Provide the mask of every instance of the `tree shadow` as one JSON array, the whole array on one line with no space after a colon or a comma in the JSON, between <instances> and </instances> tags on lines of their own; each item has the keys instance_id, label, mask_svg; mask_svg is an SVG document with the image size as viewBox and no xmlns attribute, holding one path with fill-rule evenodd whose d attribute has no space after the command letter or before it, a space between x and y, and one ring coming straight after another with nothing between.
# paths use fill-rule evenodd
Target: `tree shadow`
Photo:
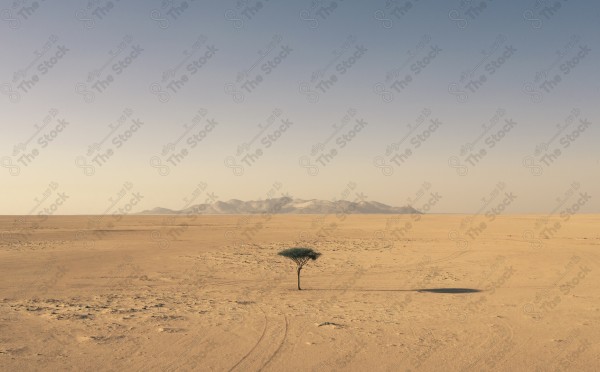
<instances>
[{"instance_id":1,"label":"tree shadow","mask_svg":"<svg viewBox=\"0 0 600 372\"><path fill-rule=\"evenodd\" d=\"M476 293L483 291L479 289L467 288L434 288L412 289L364 289L334 288L329 289L323 288L303 288L302 291L336 291L359 292L425 292L443 294L459 294Z\"/></svg>"},{"instance_id":2,"label":"tree shadow","mask_svg":"<svg viewBox=\"0 0 600 372\"><path fill-rule=\"evenodd\" d=\"M482 291L478 289L466 288L432 288L428 289L419 289L414 291L421 292L439 293L448 294L452 294L471 293L475 293L480 292Z\"/></svg>"}]
</instances>

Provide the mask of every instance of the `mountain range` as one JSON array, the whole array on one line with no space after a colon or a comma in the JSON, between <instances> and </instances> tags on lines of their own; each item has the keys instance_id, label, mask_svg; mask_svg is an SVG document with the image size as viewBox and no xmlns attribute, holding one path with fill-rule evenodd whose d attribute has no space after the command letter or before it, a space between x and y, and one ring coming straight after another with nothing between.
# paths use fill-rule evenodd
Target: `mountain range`
<instances>
[{"instance_id":1,"label":"mountain range","mask_svg":"<svg viewBox=\"0 0 600 372\"><path fill-rule=\"evenodd\" d=\"M259 214L263 213L276 214L334 214L338 213L353 214L405 214L422 213L410 206L398 207L394 207L374 201L367 201L353 202L344 200L330 201L313 199L309 200L295 199L287 197L273 198L264 200L244 201L234 199L227 201L217 201L211 204L196 204L181 210L174 210L158 207L153 209L140 212L138 214L150 215L165 214L204 214L208 215L213 214Z\"/></svg>"}]
</instances>

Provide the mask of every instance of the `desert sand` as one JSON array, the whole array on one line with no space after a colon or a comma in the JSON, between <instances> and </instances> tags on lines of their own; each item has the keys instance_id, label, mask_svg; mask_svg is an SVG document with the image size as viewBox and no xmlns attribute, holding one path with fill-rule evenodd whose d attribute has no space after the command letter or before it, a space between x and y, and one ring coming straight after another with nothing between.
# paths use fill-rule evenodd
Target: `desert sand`
<instances>
[{"instance_id":1,"label":"desert sand","mask_svg":"<svg viewBox=\"0 0 600 372\"><path fill-rule=\"evenodd\" d=\"M46 370L161 370L256 371L260 370L451 371L491 370L508 371L600 371L600 215L551 216L544 226L539 216L498 216L492 221L483 216L425 215L419 218L409 215L257 215L253 216L102 216L0 217L0 369L7 371ZM317 261L309 262L302 272L302 292L296 289L295 264L276 253L291 246L309 246L323 254Z\"/></svg>"}]
</instances>

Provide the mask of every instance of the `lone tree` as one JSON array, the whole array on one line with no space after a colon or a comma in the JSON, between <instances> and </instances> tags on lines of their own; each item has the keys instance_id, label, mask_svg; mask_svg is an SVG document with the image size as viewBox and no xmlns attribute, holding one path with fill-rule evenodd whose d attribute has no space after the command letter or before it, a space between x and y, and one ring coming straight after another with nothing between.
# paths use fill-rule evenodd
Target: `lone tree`
<instances>
[{"instance_id":1,"label":"lone tree","mask_svg":"<svg viewBox=\"0 0 600 372\"><path fill-rule=\"evenodd\" d=\"M288 258L295 262L297 266L298 286L298 290L301 290L300 283L300 273L304 265L310 260L315 260L322 254L317 252L310 248L299 247L295 247L279 251L278 255Z\"/></svg>"}]
</instances>

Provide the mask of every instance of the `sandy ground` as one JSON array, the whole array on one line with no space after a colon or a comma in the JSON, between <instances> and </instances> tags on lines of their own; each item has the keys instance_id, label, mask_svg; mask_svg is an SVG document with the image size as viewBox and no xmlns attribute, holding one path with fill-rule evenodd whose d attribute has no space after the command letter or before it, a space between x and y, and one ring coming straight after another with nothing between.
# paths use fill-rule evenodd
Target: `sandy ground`
<instances>
[{"instance_id":1,"label":"sandy ground","mask_svg":"<svg viewBox=\"0 0 600 372\"><path fill-rule=\"evenodd\" d=\"M414 370L600 371L600 219L599 215L583 215L562 219L557 215L544 222L537 216L501 216L492 221L484 216L400 216L376 215L282 216L259 215L255 216L141 217L0 217L0 370L31 370L237 370L328 370L385 371ZM279 250L296 245L311 246L323 254L317 261L309 263L302 272L302 291L297 291L294 263L276 254Z\"/></svg>"}]
</instances>

